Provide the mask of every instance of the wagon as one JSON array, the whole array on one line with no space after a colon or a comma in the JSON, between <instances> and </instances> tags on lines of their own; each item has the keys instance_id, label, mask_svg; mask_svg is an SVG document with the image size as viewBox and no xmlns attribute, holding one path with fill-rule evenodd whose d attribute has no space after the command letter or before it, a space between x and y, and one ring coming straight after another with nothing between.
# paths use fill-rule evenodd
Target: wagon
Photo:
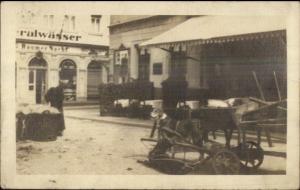
<instances>
[{"instance_id":1,"label":"wagon","mask_svg":"<svg viewBox=\"0 0 300 190\"><path fill-rule=\"evenodd\" d=\"M285 125L284 118L271 117L273 113L283 101L265 104L264 103L257 109L240 114L237 111L238 107L219 108L203 107L190 113L192 119L198 120L199 124L199 129L202 141L202 143L196 143L192 140L181 135L176 132L162 126L158 127L159 134L164 133L172 134L175 138L171 141L167 141L163 138L153 139L143 138L142 141L152 141L157 142L156 146L149 154L149 163L155 167L162 168L164 172L175 174L185 174L198 169L209 161L215 174L239 174L241 168L249 170L257 169L263 162L264 158L264 152L260 145L260 133L257 133L258 142L250 141L246 140L246 129L251 128L255 129L260 126L267 125L265 124L272 125L279 121L283 122L279 125ZM208 133L216 131L216 130L224 131L225 145L208 139ZM231 145L230 141L234 130L238 135L237 145ZM198 153L190 159L186 155L186 153ZM183 154L183 157L176 157L176 154ZM164 147L164 143L168 145ZM161 151L164 149L168 149L165 151Z\"/></svg>"}]
</instances>

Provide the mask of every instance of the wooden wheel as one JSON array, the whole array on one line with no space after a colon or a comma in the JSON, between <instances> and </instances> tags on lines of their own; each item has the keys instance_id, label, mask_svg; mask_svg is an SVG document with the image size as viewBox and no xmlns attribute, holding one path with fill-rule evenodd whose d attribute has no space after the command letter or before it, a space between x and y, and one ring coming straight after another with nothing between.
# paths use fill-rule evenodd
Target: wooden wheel
<instances>
[{"instance_id":1,"label":"wooden wheel","mask_svg":"<svg viewBox=\"0 0 300 190\"><path fill-rule=\"evenodd\" d=\"M264 156L264 152L262 148L256 143L251 141L247 141L246 143L242 143L239 147L238 153L237 153L240 159L240 162L243 168L250 169L257 169L263 162Z\"/></svg>"},{"instance_id":2,"label":"wooden wheel","mask_svg":"<svg viewBox=\"0 0 300 190\"><path fill-rule=\"evenodd\" d=\"M235 174L239 174L240 166L240 162L238 157L232 152L228 150L221 150L217 152L213 155L212 160L212 166L216 174L230 175Z\"/></svg>"}]
</instances>

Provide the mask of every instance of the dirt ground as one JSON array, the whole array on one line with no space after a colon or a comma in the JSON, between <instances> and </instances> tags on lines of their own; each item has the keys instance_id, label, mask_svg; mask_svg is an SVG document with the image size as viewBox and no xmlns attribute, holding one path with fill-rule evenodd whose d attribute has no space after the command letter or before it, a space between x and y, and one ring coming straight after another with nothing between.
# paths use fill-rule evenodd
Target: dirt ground
<instances>
[{"instance_id":1,"label":"dirt ground","mask_svg":"<svg viewBox=\"0 0 300 190\"><path fill-rule=\"evenodd\" d=\"M106 124L82 120L66 119L66 127L63 137L59 137L56 141L45 142L22 141L17 143L17 171L21 174L159 174L154 170L143 166L136 161L139 159L145 159L147 154L147 148L140 142L140 138L148 134L148 130L144 128L130 128L123 126L118 126L111 124Z\"/></svg>"},{"instance_id":2,"label":"dirt ground","mask_svg":"<svg viewBox=\"0 0 300 190\"><path fill-rule=\"evenodd\" d=\"M154 169L137 162L139 160L146 160L146 157L151 148L151 143L141 142L140 138L149 136L151 128L144 128L104 123L88 120L83 120L66 118L66 129L63 136L58 138L56 141L44 142L29 141L29 140L17 142L17 170L18 174L56 174L107 175L115 174L136 175L152 175L163 174ZM246 174L285 174L286 161L285 158L266 156L264 162L259 170L254 173L243 173ZM194 174L212 174L207 164ZM280 149L285 151L285 146L281 145ZM274 144L277 149L279 144Z\"/></svg>"}]
</instances>

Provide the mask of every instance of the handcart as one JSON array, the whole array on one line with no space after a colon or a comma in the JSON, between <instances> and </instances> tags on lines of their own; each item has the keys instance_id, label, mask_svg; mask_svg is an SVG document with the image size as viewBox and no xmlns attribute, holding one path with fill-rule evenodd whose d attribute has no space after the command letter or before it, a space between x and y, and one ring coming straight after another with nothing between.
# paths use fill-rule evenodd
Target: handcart
<instances>
[{"instance_id":1,"label":"handcart","mask_svg":"<svg viewBox=\"0 0 300 190\"><path fill-rule=\"evenodd\" d=\"M141 141L152 141L157 143L153 150L148 154L149 162L152 166L160 168L167 173L176 174L185 174L198 169L209 161L215 174L239 174L241 168L249 170L250 169L256 169L263 163L264 157L264 152L260 145L260 133L257 133L258 142L248 141L246 138L246 130L250 128L255 129L262 125L271 125L279 121L284 121L284 118L277 118L273 113L283 101L279 102L271 103L262 102L262 106L254 110L247 112L241 114L237 112L238 107L219 108L203 107L191 113L191 117L199 120L199 134L201 138L201 143L196 143L177 132L166 127L162 126L157 127L159 136L158 139L148 138L142 138ZM224 131L225 145L209 139L208 136L208 132L219 130ZM237 145L233 146L230 142L234 131L236 131L238 135ZM191 159L186 156L186 154L191 152L196 153ZM165 138L161 135L166 133L170 138ZM185 155L180 158L175 155L178 154ZM163 123L160 121L156 121L156 123Z\"/></svg>"}]
</instances>

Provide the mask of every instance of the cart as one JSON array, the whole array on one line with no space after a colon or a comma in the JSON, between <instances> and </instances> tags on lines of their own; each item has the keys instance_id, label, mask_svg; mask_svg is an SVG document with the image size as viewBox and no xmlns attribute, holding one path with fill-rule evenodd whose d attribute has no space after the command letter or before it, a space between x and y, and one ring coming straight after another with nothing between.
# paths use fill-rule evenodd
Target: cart
<instances>
[{"instance_id":1,"label":"cart","mask_svg":"<svg viewBox=\"0 0 300 190\"><path fill-rule=\"evenodd\" d=\"M280 120L284 126L284 118L280 118L272 117L272 112L279 108L277 107L285 101L278 101L280 102L271 103L261 102L262 106L257 109L241 114L237 114L238 107L220 108L202 107L199 109L194 111L190 114L192 119L196 119L199 121L200 125L199 135L201 136L201 143L196 143L192 140L183 136L175 131L163 126L156 127L158 128L158 139L148 138L142 138L141 141L152 141L157 143L153 150L148 155L150 165L162 169L164 172L172 174L185 174L198 169L209 161L215 174L239 174L241 168L248 170L256 169L263 163L264 157L264 152L260 145L261 134L257 133L258 142L250 141L246 140L246 130L250 128L254 129L259 128L264 125L273 125ZM209 132L213 132L217 130L220 130L224 132L225 144L219 143L208 138ZM234 131L236 131L238 135L237 145L233 146L230 142ZM170 140L166 139L160 135L165 133L174 137ZM190 159L186 157L186 153L192 153L198 153ZM184 155L180 158L176 157L176 154ZM156 123L161 123L160 121L156 121ZM153 129L151 133L153 135Z\"/></svg>"},{"instance_id":2,"label":"cart","mask_svg":"<svg viewBox=\"0 0 300 190\"><path fill-rule=\"evenodd\" d=\"M36 141L55 141L60 132L64 129L64 123L63 114L59 113L54 114L46 111L42 113L30 113L28 114L18 113L16 117L17 117L16 124L16 132L17 132L16 136L16 140L24 140L28 139Z\"/></svg>"}]
</instances>

